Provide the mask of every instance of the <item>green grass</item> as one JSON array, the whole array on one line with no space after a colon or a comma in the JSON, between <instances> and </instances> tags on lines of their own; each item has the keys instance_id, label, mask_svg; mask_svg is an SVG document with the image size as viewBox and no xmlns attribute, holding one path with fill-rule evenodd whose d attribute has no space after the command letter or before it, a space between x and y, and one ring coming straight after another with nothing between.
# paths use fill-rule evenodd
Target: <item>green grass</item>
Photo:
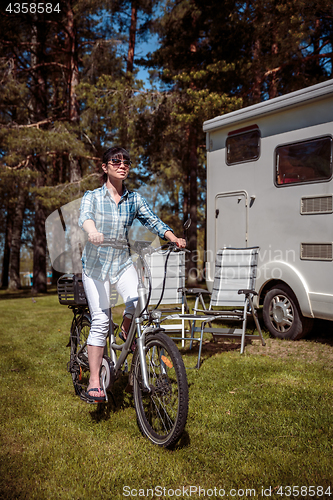
<instances>
[{"instance_id":1,"label":"green grass","mask_svg":"<svg viewBox=\"0 0 333 500\"><path fill-rule=\"evenodd\" d=\"M199 371L191 369L187 370L190 395L189 415L185 434L173 451L157 448L141 435L137 426L132 397L121 391L126 384L125 378L118 381L114 390L117 406L111 403L100 411L76 398L66 365L69 357L68 341L71 311L59 305L55 294L33 297L22 294L2 295L0 302L1 331L0 354L0 433L1 437L0 460L0 499L73 500L85 499L162 498L224 498L217 491L224 489L226 498L263 498L262 489L272 488L270 498L332 498L333 406L332 397L333 349L329 342L320 342L316 339L292 343L269 340L267 347L247 346L243 356L229 343L206 344L203 353L204 361ZM278 495L280 485L317 486L331 487L331 496L320 493L316 496ZM187 368L195 365L197 353L184 350L183 355ZM194 488L206 489L206 495L196 493Z\"/></svg>"}]
</instances>

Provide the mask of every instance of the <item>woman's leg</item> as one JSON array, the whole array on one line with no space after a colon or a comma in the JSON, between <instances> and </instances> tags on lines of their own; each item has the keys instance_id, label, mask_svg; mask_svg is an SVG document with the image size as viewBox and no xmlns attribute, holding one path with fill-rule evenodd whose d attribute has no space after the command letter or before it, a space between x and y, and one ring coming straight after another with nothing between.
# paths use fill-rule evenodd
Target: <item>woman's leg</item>
<instances>
[{"instance_id":1,"label":"woman's leg","mask_svg":"<svg viewBox=\"0 0 333 500\"><path fill-rule=\"evenodd\" d=\"M110 284L108 280L103 282L96 280L87 276L83 272L82 278L91 316L92 322L89 335L87 342L88 346L88 355L90 374L89 384L87 390L94 388L100 388L99 374L104 352L104 349L109 329L111 313L110 308ZM93 397L105 397L104 392L97 391L93 391L88 394Z\"/></svg>"},{"instance_id":2,"label":"woman's leg","mask_svg":"<svg viewBox=\"0 0 333 500\"><path fill-rule=\"evenodd\" d=\"M102 362L104 351L104 347L96 346L88 344L87 348L88 352L88 357L90 373L89 384L86 391L88 391L92 388L100 389L100 383L99 374ZM89 394L93 397L104 397L105 395L103 391L91 391Z\"/></svg>"},{"instance_id":3,"label":"woman's leg","mask_svg":"<svg viewBox=\"0 0 333 500\"><path fill-rule=\"evenodd\" d=\"M122 327L122 331L125 339L129 329L132 317L133 317L137 303L138 297L137 293L138 279L137 273L133 264L132 266L125 271L120 278L116 284L117 291L122 297L124 301L125 305L125 309L123 315L124 317Z\"/></svg>"}]
</instances>

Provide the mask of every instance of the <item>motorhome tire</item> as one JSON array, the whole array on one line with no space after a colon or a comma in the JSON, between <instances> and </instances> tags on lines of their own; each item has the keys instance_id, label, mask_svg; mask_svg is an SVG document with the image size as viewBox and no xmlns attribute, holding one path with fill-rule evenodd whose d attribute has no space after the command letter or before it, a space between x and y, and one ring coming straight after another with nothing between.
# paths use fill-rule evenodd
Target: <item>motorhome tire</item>
<instances>
[{"instance_id":1,"label":"motorhome tire","mask_svg":"<svg viewBox=\"0 0 333 500\"><path fill-rule=\"evenodd\" d=\"M300 310L296 297L290 288L287 285L281 284L279 286L268 291L265 297L263 307L263 319L266 327L274 338L296 340L303 337L308 333L312 326L312 320L303 316Z\"/></svg>"}]
</instances>

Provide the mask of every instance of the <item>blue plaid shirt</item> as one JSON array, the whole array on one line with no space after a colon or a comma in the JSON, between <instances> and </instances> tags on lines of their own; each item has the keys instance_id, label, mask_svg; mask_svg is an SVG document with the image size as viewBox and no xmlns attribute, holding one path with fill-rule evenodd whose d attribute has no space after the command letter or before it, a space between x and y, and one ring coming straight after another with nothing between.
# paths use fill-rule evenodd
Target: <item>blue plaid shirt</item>
<instances>
[{"instance_id":1,"label":"blue plaid shirt","mask_svg":"<svg viewBox=\"0 0 333 500\"><path fill-rule=\"evenodd\" d=\"M103 233L106 238L128 238L128 231L135 219L137 219L152 232L163 238L166 231L172 230L154 214L143 197L138 192L130 192L124 187L124 192L117 206L105 184L102 187L85 193L82 199L80 209L79 226L82 227L85 220L92 219L95 223L97 231ZM109 246L105 247L97 246L87 242L82 255L82 263L85 274L95 279L104 281L107 277L112 284L118 281L119 277L132 265L132 261L129 251L115 249Z\"/></svg>"}]
</instances>

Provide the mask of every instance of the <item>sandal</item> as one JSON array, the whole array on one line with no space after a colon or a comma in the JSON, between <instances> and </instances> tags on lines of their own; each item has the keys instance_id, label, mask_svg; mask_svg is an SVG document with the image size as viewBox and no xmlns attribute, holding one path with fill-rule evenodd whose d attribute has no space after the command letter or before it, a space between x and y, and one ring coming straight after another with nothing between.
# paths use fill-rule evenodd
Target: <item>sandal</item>
<instances>
[{"instance_id":1,"label":"sandal","mask_svg":"<svg viewBox=\"0 0 333 500\"><path fill-rule=\"evenodd\" d=\"M87 401L92 403L97 402L95 403L106 401L106 397L104 396L92 396L88 393L93 392L98 392L100 395L101 391L102 393L101 388L92 388L87 391L83 391L83 393L82 393L84 397Z\"/></svg>"}]
</instances>

